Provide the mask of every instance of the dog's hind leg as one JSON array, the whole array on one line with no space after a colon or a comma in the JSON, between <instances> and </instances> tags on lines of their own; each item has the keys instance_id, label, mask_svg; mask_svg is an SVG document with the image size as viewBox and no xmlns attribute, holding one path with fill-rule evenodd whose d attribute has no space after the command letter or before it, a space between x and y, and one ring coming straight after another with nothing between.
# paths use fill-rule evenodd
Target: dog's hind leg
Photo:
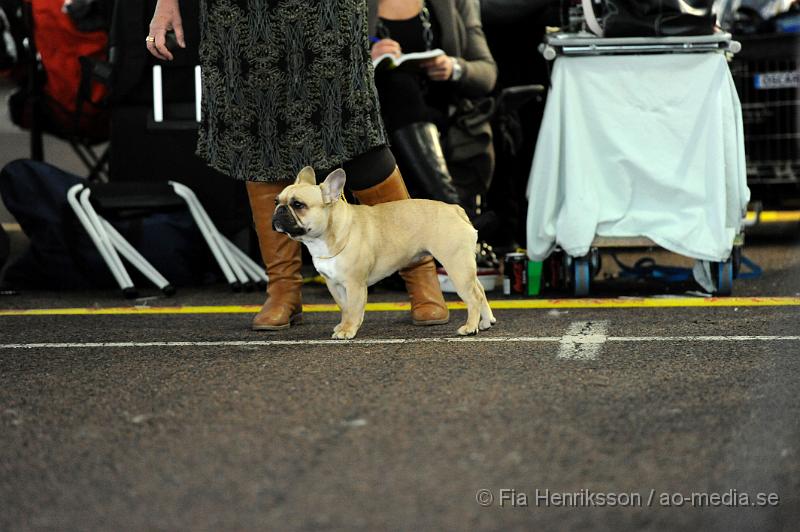
<instances>
[{"instance_id":1,"label":"dog's hind leg","mask_svg":"<svg viewBox=\"0 0 800 532\"><path fill-rule=\"evenodd\" d=\"M472 335L477 333L481 316L481 308L482 298L485 302L485 296L482 291L482 287L477 284L477 271L474 253L468 246L463 253L459 252L445 260L440 259L457 291L458 295L467 304L467 322L457 330L459 335Z\"/></svg>"},{"instance_id":2,"label":"dog's hind leg","mask_svg":"<svg viewBox=\"0 0 800 532\"><path fill-rule=\"evenodd\" d=\"M480 316L479 329L484 330L489 329L496 321L486 297L484 287L477 278L475 281L480 294Z\"/></svg>"}]
</instances>

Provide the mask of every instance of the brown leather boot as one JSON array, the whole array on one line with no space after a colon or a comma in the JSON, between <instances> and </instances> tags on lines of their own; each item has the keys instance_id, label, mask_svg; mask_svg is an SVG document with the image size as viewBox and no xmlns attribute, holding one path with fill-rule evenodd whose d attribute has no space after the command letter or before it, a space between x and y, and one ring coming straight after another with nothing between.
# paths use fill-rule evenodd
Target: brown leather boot
<instances>
[{"instance_id":1,"label":"brown leather boot","mask_svg":"<svg viewBox=\"0 0 800 532\"><path fill-rule=\"evenodd\" d=\"M291 182L247 182L246 186L261 253L269 279L267 289L267 300L253 320L251 329L271 331L286 329L302 321L302 301L301 297L302 277L301 271L302 261L300 243L292 240L287 235L272 230L272 216L275 206L275 197Z\"/></svg>"},{"instance_id":2,"label":"brown leather boot","mask_svg":"<svg viewBox=\"0 0 800 532\"><path fill-rule=\"evenodd\" d=\"M412 322L416 325L435 325L449 323L449 312L441 292L434 261L432 257L426 257L420 261L403 269L399 273L404 280L410 298ZM399 169L395 168L392 174L382 182L365 190L353 191L354 195L362 205L371 205L410 198Z\"/></svg>"}]
</instances>

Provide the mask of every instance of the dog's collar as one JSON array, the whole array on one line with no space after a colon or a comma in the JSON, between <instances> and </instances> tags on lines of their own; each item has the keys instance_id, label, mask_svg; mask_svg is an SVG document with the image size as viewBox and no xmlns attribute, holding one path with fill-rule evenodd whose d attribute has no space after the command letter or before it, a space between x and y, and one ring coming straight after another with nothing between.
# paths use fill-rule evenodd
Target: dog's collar
<instances>
[{"instance_id":1,"label":"dog's collar","mask_svg":"<svg viewBox=\"0 0 800 532\"><path fill-rule=\"evenodd\" d=\"M341 248L335 253L331 255L322 257L315 257L318 259L324 260L333 258L339 255L345 248L349 242L349 232L348 236ZM345 204L347 204L347 200L345 196L343 189L338 197L335 203L339 201L344 201Z\"/></svg>"},{"instance_id":2,"label":"dog's collar","mask_svg":"<svg viewBox=\"0 0 800 532\"><path fill-rule=\"evenodd\" d=\"M343 244L336 253L333 254L328 256L318 257L314 257L322 260L327 259L331 259L339 255L346 247L349 242L349 233L348 236Z\"/></svg>"}]
</instances>

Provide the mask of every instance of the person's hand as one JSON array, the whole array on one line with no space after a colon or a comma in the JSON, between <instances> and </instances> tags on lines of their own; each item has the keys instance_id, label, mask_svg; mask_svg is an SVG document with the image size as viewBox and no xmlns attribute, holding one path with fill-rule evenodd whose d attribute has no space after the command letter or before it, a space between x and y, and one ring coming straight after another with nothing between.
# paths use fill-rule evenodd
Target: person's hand
<instances>
[{"instance_id":1,"label":"person's hand","mask_svg":"<svg viewBox=\"0 0 800 532\"><path fill-rule=\"evenodd\" d=\"M158 0L153 17L150 23L149 29L149 33L146 39L146 46L149 52L156 57L163 60L172 60L173 56L166 46L166 35L167 31L174 30L178 45L182 48L186 47L182 25L182 21L179 7L178 0Z\"/></svg>"},{"instance_id":2,"label":"person's hand","mask_svg":"<svg viewBox=\"0 0 800 532\"><path fill-rule=\"evenodd\" d=\"M398 57L402 53L401 48L398 42L388 38L380 40L374 44L371 49L371 56L373 60L385 54L390 54Z\"/></svg>"},{"instance_id":3,"label":"person's hand","mask_svg":"<svg viewBox=\"0 0 800 532\"><path fill-rule=\"evenodd\" d=\"M434 81L446 81L451 78L453 71L453 63L455 59L449 56L443 55L439 56L424 62L421 66L425 69L429 78Z\"/></svg>"}]
</instances>

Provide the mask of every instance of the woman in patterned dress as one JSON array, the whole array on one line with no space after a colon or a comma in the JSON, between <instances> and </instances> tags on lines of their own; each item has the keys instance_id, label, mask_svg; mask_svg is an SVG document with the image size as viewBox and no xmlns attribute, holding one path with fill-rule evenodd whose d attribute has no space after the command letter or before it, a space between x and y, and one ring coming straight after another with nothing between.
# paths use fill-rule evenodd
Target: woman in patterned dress
<instances>
[{"instance_id":1,"label":"woman in patterned dress","mask_svg":"<svg viewBox=\"0 0 800 532\"><path fill-rule=\"evenodd\" d=\"M366 0L200 0L200 55L203 83L202 118L197 152L212 167L236 179L245 180L260 248L269 278L266 302L253 321L254 330L280 330L302 319L300 244L272 230L271 221L275 198L304 165L314 166L319 176L342 165L347 172L349 186L361 204L375 204L409 197L387 142L374 83L369 47ZM401 270L411 301L412 321L420 326L447 323L449 315L440 290L432 257ZM173 28L179 46L185 47L178 0L158 0L145 44L150 52L161 60L173 59L166 45L166 32Z\"/></svg>"}]
</instances>

